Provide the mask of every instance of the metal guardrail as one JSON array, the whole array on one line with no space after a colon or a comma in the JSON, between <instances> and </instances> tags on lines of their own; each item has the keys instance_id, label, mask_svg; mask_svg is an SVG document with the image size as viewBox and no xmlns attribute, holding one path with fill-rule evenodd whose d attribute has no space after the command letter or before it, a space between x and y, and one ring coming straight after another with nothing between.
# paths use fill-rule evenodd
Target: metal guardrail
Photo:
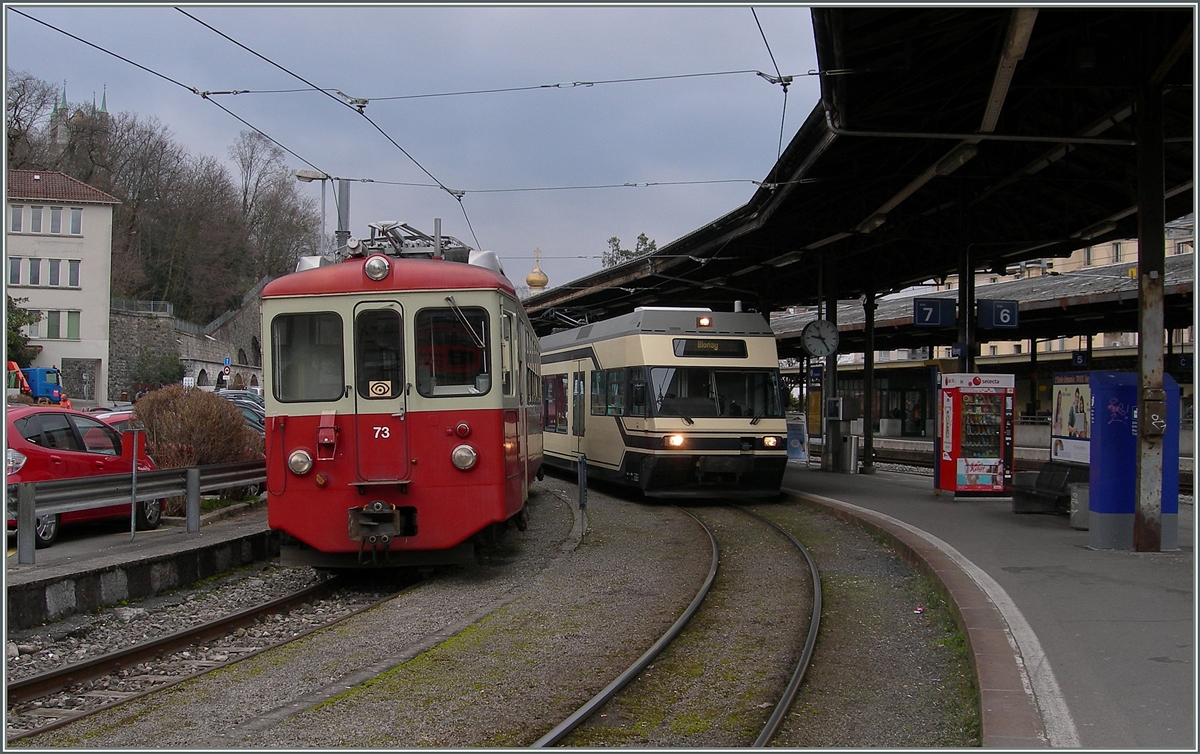
<instances>
[{"instance_id":1,"label":"metal guardrail","mask_svg":"<svg viewBox=\"0 0 1200 754\"><path fill-rule=\"evenodd\" d=\"M37 515L62 513L145 501L171 497L185 497L188 533L199 532L200 493L266 483L265 461L258 460L154 471L131 474L107 475L23 483L8 485L8 509L11 515L15 502L17 526L18 564L34 564L34 527Z\"/></svg>"}]
</instances>

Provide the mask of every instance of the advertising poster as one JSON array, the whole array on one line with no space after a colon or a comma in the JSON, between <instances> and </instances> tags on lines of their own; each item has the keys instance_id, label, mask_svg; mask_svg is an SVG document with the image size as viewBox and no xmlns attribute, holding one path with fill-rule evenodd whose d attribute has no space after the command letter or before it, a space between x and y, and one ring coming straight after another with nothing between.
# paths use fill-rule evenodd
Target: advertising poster
<instances>
[{"instance_id":1,"label":"advertising poster","mask_svg":"<svg viewBox=\"0 0 1200 754\"><path fill-rule=\"evenodd\" d=\"M1087 464L1090 460L1090 427L1091 395L1088 373L1056 375L1053 387L1051 422L1051 459Z\"/></svg>"},{"instance_id":2,"label":"advertising poster","mask_svg":"<svg viewBox=\"0 0 1200 754\"><path fill-rule=\"evenodd\" d=\"M1002 459L964 458L959 457L957 461L957 485L960 490L967 491L1003 489L1004 485L1004 465Z\"/></svg>"}]
</instances>

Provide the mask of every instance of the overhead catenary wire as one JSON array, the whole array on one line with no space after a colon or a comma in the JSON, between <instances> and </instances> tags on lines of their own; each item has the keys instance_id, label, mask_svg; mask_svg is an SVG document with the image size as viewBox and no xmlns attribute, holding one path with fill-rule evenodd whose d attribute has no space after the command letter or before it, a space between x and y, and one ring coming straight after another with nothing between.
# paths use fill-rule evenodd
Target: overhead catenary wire
<instances>
[{"instance_id":1,"label":"overhead catenary wire","mask_svg":"<svg viewBox=\"0 0 1200 754\"><path fill-rule=\"evenodd\" d=\"M637 83L707 77L745 75L753 74L777 84L761 71L754 69L703 72L609 79L588 80L482 89L401 95L368 96L363 98L371 102L450 97L557 89L563 90L613 84ZM233 95L248 94L286 94L319 91L326 93L340 91L332 88L311 88L274 89L237 89L212 93ZM798 75L805 76L816 76L820 73L814 70ZM791 80L792 76L782 77L776 67L777 76Z\"/></svg>"},{"instance_id":2,"label":"overhead catenary wire","mask_svg":"<svg viewBox=\"0 0 1200 754\"><path fill-rule=\"evenodd\" d=\"M15 8L8 8L13 12L57 32L133 66L190 92L213 104L278 147L310 167L323 173L316 165L276 140L263 131L207 96L208 92L204 92L136 62L44 21L29 15Z\"/></svg>"},{"instance_id":3,"label":"overhead catenary wire","mask_svg":"<svg viewBox=\"0 0 1200 754\"><path fill-rule=\"evenodd\" d=\"M29 19L179 87L208 101L300 161L319 172L328 173L234 112L217 102L211 95L232 93L225 91L205 91L184 83L62 29L13 8L12 11ZM815 182L816 178L785 182L767 182L748 179L716 179L681 181L645 181L604 184L591 184L533 187L513 187L461 190L462 194L589 190L617 188L643 188L657 186L712 185L734 183L748 183L771 189L786 185ZM440 182L432 184L365 178L352 180L386 185L446 189ZM335 97L335 101L346 104Z\"/></svg>"},{"instance_id":4,"label":"overhead catenary wire","mask_svg":"<svg viewBox=\"0 0 1200 754\"><path fill-rule=\"evenodd\" d=\"M463 201L464 192L449 188L391 136L365 113L363 106L357 106L352 102L341 99L316 85L299 75L189 13L182 8L176 7L176 10L234 44L300 81L324 94L340 104L355 111L442 189L456 199L477 247L482 248L476 235Z\"/></svg>"},{"instance_id":5,"label":"overhead catenary wire","mask_svg":"<svg viewBox=\"0 0 1200 754\"><path fill-rule=\"evenodd\" d=\"M784 77L781 73L761 24L753 7L750 7L752 13L776 72L776 80L772 83L779 83L783 91L783 103L779 141L777 151L777 161L782 153L782 143L785 126L788 88L792 80L791 76ZM759 76L767 77L759 72Z\"/></svg>"},{"instance_id":6,"label":"overhead catenary wire","mask_svg":"<svg viewBox=\"0 0 1200 754\"><path fill-rule=\"evenodd\" d=\"M374 179L353 179L390 185L437 188L451 194L458 202L477 246L479 242L462 199L468 193L500 193L625 188L641 188L657 186L708 185L745 182L772 190L792 182L766 182L750 179L726 179L683 181L647 181L613 184L525 187L508 187L470 190L450 189L428 170L358 107L337 97L244 45L180 8L175 8L186 16L307 85L310 89L298 89L293 91L320 91L341 104L355 110L436 183L430 184L385 181ZM324 174L330 174L216 100L217 95L248 93L252 90L204 91L180 81L17 9L11 8L17 14L209 101L231 117L302 163ZM743 70L613 79L495 90L565 88L603 84L747 74L756 74L773 83L780 83L759 71ZM441 94L397 96L393 99L469 94L473 92L454 92ZM812 182L809 178L798 182ZM814 70L807 75L817 75ZM335 193L334 202L339 202Z\"/></svg>"}]
</instances>

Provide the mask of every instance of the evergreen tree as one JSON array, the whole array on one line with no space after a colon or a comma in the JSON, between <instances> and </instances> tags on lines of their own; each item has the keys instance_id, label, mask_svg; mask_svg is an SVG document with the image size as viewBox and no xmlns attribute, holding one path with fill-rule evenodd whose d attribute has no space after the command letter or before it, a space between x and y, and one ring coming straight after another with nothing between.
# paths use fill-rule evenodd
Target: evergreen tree
<instances>
[{"instance_id":1,"label":"evergreen tree","mask_svg":"<svg viewBox=\"0 0 1200 754\"><path fill-rule=\"evenodd\" d=\"M657 250L656 242L648 238L645 233L640 233L637 239L634 250L622 249L620 246L621 242L619 238L615 236L608 238L609 249L603 254L602 261L603 268L610 268L640 257L653 253Z\"/></svg>"},{"instance_id":2,"label":"evergreen tree","mask_svg":"<svg viewBox=\"0 0 1200 754\"><path fill-rule=\"evenodd\" d=\"M7 360L15 362L22 368L30 367L37 352L27 347L29 338L23 333L21 327L41 321L41 312L24 309L19 305L28 302L25 298L15 299L11 296L7 296Z\"/></svg>"}]
</instances>

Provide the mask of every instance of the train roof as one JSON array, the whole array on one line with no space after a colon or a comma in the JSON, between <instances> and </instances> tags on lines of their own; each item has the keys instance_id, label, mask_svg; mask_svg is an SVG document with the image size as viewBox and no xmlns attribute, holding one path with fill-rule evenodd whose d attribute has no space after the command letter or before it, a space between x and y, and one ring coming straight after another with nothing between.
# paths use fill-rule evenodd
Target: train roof
<instances>
[{"instance_id":1,"label":"train roof","mask_svg":"<svg viewBox=\"0 0 1200 754\"><path fill-rule=\"evenodd\" d=\"M664 308L644 307L630 313L569 330L544 336L540 340L541 350L547 352L581 343L594 342L632 335L661 334L703 336L774 336L770 326L762 314L755 312L712 312L704 309ZM700 327L697 320L702 316L712 318L711 327Z\"/></svg>"},{"instance_id":2,"label":"train roof","mask_svg":"<svg viewBox=\"0 0 1200 754\"><path fill-rule=\"evenodd\" d=\"M503 274L481 266L443 259L401 258L388 256L391 270L383 280L373 281L364 273L364 264L369 257L347 259L339 263L292 273L273 280L263 290L263 298L312 295L423 290L457 290L470 289L502 291L516 297L515 287Z\"/></svg>"}]
</instances>

